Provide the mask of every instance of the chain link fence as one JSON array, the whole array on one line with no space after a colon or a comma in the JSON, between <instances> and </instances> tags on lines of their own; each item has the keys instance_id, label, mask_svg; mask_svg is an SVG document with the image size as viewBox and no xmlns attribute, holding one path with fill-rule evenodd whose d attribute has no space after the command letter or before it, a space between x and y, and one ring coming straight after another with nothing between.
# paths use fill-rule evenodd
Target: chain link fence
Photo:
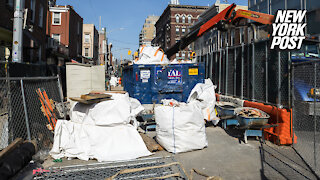
<instances>
[{"instance_id":1,"label":"chain link fence","mask_svg":"<svg viewBox=\"0 0 320 180\"><path fill-rule=\"evenodd\" d=\"M307 62L293 63L292 68L292 96L293 118L293 125L294 131L297 137L297 143L293 145L293 146L298 153L315 172L320 176L320 108L320 60L312 60Z\"/></svg>"},{"instance_id":2,"label":"chain link fence","mask_svg":"<svg viewBox=\"0 0 320 180\"><path fill-rule=\"evenodd\" d=\"M41 109L41 103L38 95L36 91L38 89L45 90L49 98L56 104L61 103L63 99L60 80L59 80L58 76L44 77L11 77L14 75L21 75L28 76L39 75L43 75L41 70L32 66L18 64L8 64L4 62L0 62L0 149L4 149L6 147L17 138L21 138L27 140L36 140L39 150L50 150L53 142L53 132L49 130L48 125L49 123L47 118ZM17 74L16 71L20 69L20 67L25 67L28 66L30 71L21 72ZM33 74L32 71L36 71ZM61 117L60 113L58 117Z\"/></svg>"},{"instance_id":3,"label":"chain link fence","mask_svg":"<svg viewBox=\"0 0 320 180\"><path fill-rule=\"evenodd\" d=\"M288 59L289 55L288 52L281 52L269 49L269 41L260 41L258 42L253 42L249 44L243 44L239 46L234 46L222 48L209 54L208 55L210 62L206 61L206 78L211 78L217 86L217 91L221 94L236 97L243 99L252 100L276 105L279 107L289 107L289 63ZM207 55L202 56L207 58Z\"/></svg>"}]
</instances>

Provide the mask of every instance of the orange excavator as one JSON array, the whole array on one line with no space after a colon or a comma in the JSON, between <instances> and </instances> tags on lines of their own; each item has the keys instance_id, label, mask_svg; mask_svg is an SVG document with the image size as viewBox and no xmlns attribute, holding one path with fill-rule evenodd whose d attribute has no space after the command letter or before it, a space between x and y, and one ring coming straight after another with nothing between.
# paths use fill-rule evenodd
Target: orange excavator
<instances>
[{"instance_id":1,"label":"orange excavator","mask_svg":"<svg viewBox=\"0 0 320 180\"><path fill-rule=\"evenodd\" d=\"M274 17L273 15L247 10L240 9L236 10L235 11L236 6L235 4L231 4L231 5L207 21L205 22L200 22L198 23L203 23L200 27L190 32L183 37L174 45L168 49L166 51L167 56L170 57L179 51L184 49L185 48L200 37L206 32L212 29L212 28L216 28L221 31L225 31L229 26L237 26L239 23L241 19L249 19L258 23L263 24L272 24Z\"/></svg>"}]
</instances>

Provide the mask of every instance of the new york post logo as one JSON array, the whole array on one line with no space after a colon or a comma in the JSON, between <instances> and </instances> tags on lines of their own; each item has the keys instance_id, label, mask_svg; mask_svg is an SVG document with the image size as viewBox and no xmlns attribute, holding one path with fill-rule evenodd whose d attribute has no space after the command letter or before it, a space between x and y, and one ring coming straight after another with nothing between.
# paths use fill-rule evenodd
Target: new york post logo
<instances>
[{"instance_id":1,"label":"new york post logo","mask_svg":"<svg viewBox=\"0 0 320 180\"><path fill-rule=\"evenodd\" d=\"M274 23L272 25L273 32L272 33L272 42L270 48L271 49L279 48L281 50L287 50L300 49L303 41L305 38L305 33L304 28L305 30L306 23L303 23L307 10L278 10L275 19Z\"/></svg>"}]
</instances>

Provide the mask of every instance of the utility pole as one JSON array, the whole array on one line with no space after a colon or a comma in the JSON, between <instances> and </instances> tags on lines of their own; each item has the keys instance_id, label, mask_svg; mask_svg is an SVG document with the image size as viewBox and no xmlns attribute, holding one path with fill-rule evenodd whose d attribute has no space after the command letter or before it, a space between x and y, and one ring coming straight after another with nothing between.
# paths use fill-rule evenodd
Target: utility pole
<instances>
[{"instance_id":1,"label":"utility pole","mask_svg":"<svg viewBox=\"0 0 320 180\"><path fill-rule=\"evenodd\" d=\"M12 54L12 58L13 62L17 62L21 63L22 61L23 42L23 28L22 30L23 22L23 18L24 4L24 0L15 0L14 18L13 27L13 37Z\"/></svg>"}]
</instances>

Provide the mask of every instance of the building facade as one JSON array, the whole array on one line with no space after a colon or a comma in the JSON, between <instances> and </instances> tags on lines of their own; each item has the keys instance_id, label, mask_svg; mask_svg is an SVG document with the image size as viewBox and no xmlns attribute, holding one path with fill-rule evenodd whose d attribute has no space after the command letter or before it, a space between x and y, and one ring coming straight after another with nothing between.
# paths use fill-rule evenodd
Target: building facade
<instances>
[{"instance_id":1,"label":"building facade","mask_svg":"<svg viewBox=\"0 0 320 180\"><path fill-rule=\"evenodd\" d=\"M56 6L49 7L47 19L47 35L66 48L66 53L67 59L64 61L75 60L81 63L82 59L82 31L83 20L78 13L74 10L72 6L68 5L64 6L54 5ZM64 64L64 62L61 62L61 57L58 64Z\"/></svg>"},{"instance_id":2,"label":"building facade","mask_svg":"<svg viewBox=\"0 0 320 180\"><path fill-rule=\"evenodd\" d=\"M87 63L98 64L99 48L99 35L97 30L94 24L83 24L83 39L82 56L84 56L87 60L86 59L84 63Z\"/></svg>"},{"instance_id":3,"label":"building facade","mask_svg":"<svg viewBox=\"0 0 320 180\"><path fill-rule=\"evenodd\" d=\"M105 65L107 57L107 43L106 34L106 30L105 28L101 28L103 29L99 30L99 60L98 64L100 64Z\"/></svg>"},{"instance_id":4,"label":"building facade","mask_svg":"<svg viewBox=\"0 0 320 180\"><path fill-rule=\"evenodd\" d=\"M154 16L148 16L146 19L142 29L139 35L139 46L145 45L150 46L152 41L155 37L156 33L156 30L155 25L159 18L159 16Z\"/></svg>"},{"instance_id":5,"label":"building facade","mask_svg":"<svg viewBox=\"0 0 320 180\"><path fill-rule=\"evenodd\" d=\"M24 12L27 18L25 25L23 28L23 56L22 62L37 63L46 63L46 21L48 4L48 0L25 0L24 8L29 10ZM0 60L4 60L8 53L4 53L11 50L12 42L13 15L14 11L14 0L2 0L0 3ZM11 55L9 55L9 59L12 60Z\"/></svg>"},{"instance_id":6,"label":"building facade","mask_svg":"<svg viewBox=\"0 0 320 180\"><path fill-rule=\"evenodd\" d=\"M307 11L307 17L305 20L307 24L306 31L308 35L312 36L316 36L320 38L320 25L319 27L320 19L320 1L318 0L249 0L248 2L248 6L249 10L265 13L270 14L276 15L277 10L282 9L298 9L296 10L302 9L300 10L306 9Z\"/></svg>"},{"instance_id":7,"label":"building facade","mask_svg":"<svg viewBox=\"0 0 320 180\"><path fill-rule=\"evenodd\" d=\"M208 6L201 6L181 5L177 2L174 4L169 4L160 17L156 24L156 36L152 42L153 45L158 46L165 50L172 46L181 39L184 35L188 33L189 27L193 25L198 19L200 14L201 14L208 9ZM189 46L171 57L171 60L175 58L180 59L188 59L190 52L193 48Z\"/></svg>"}]
</instances>

